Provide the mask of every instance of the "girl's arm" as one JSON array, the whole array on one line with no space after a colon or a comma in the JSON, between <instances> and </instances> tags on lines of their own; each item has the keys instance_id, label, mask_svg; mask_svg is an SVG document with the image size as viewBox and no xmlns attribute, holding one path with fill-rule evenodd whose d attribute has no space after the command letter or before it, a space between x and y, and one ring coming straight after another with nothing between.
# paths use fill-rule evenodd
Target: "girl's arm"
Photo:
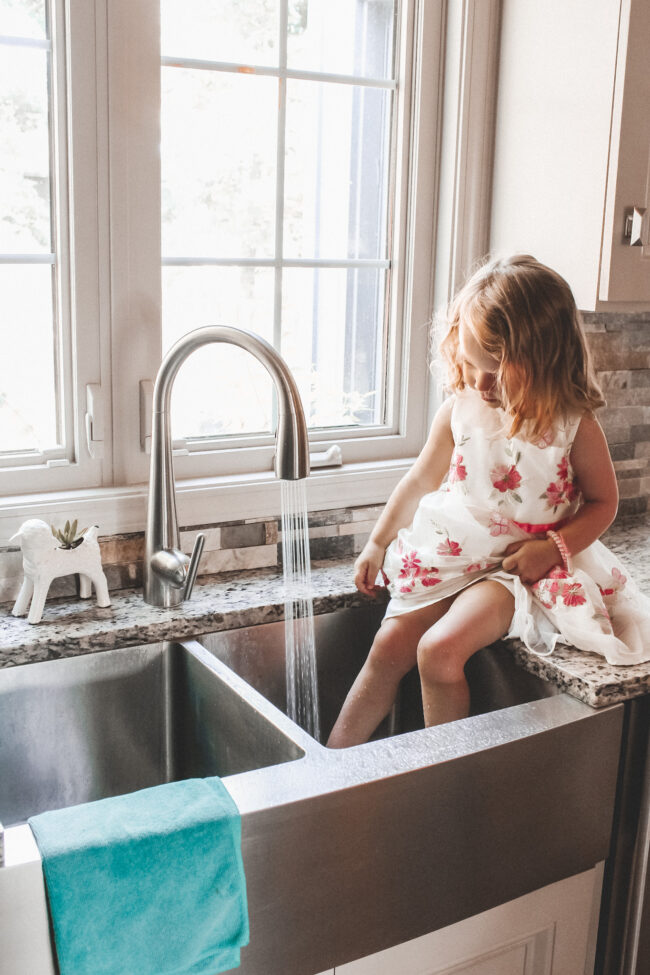
<instances>
[{"instance_id":1,"label":"girl's arm","mask_svg":"<svg viewBox=\"0 0 650 975\"><path fill-rule=\"evenodd\" d=\"M571 554L576 555L601 536L612 522L616 514L618 503L618 491L615 473L604 432L594 415L585 415L579 425L571 452L571 463L583 496L583 504L573 518L561 528L561 533ZM509 547L502 567L507 571L513 571L513 566L524 583L531 584L546 575L554 565L561 564L561 557L552 539L544 539L514 543Z\"/></svg>"},{"instance_id":2,"label":"girl's arm","mask_svg":"<svg viewBox=\"0 0 650 975\"><path fill-rule=\"evenodd\" d=\"M437 411L426 443L412 467L396 486L370 535L369 539L355 563L355 584L360 591L368 595L373 595L377 589L375 581L384 561L385 551L400 529L411 523L419 501L424 495L439 488L449 468L454 446L451 424L451 415L454 399L450 396Z\"/></svg>"}]
</instances>

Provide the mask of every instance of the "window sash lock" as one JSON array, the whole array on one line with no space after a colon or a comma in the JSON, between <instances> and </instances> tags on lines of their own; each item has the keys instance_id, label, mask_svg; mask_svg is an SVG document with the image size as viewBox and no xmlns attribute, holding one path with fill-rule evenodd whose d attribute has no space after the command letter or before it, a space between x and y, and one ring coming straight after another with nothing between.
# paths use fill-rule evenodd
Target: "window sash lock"
<instances>
[{"instance_id":1,"label":"window sash lock","mask_svg":"<svg viewBox=\"0 0 650 975\"><path fill-rule=\"evenodd\" d=\"M85 427L88 452L93 459L102 459L104 455L104 406L101 384L86 384L86 400Z\"/></svg>"}]
</instances>

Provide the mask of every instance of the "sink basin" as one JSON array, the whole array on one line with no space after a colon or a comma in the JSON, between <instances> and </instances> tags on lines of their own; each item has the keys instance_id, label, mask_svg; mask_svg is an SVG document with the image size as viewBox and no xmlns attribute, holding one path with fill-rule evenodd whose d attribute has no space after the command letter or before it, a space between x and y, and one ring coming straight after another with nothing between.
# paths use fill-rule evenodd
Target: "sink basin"
<instances>
[{"instance_id":1,"label":"sink basin","mask_svg":"<svg viewBox=\"0 0 650 975\"><path fill-rule=\"evenodd\" d=\"M383 615L383 607L367 606L318 615L314 619L314 633L317 661L321 736L326 740L349 690L365 659ZM197 641L275 706L286 714L285 655L284 621L199 636ZM509 652L503 646L495 645L479 652L467 663L466 672L471 691L471 713L477 715L559 694L559 689L517 666ZM392 712L376 731L372 739L380 739L423 728L423 720L419 677L415 668L402 682L397 702Z\"/></svg>"},{"instance_id":2,"label":"sink basin","mask_svg":"<svg viewBox=\"0 0 650 975\"><path fill-rule=\"evenodd\" d=\"M222 775L242 815L242 837L252 937L242 954L241 975L320 972L461 921L564 878L592 869L610 850L623 717L622 705L595 710L519 669L507 649L496 645L476 654L466 669L472 692L472 718L423 730L417 671L405 677L394 713L377 733L382 739L354 749L331 751L313 741L285 715L284 623L278 622L166 644L111 651L0 671L0 820L15 825L33 813L191 776ZM20 853L28 828L17 826L4 832L8 869L0 869L0 912L3 916L3 974L53 975L42 873L37 854ZM381 621L381 607L369 605L318 615L315 622L322 730L327 736ZM40 968L33 960L37 927L48 959Z\"/></svg>"},{"instance_id":3,"label":"sink basin","mask_svg":"<svg viewBox=\"0 0 650 975\"><path fill-rule=\"evenodd\" d=\"M226 669L200 647L161 643L21 666L0 671L0 821L6 826L24 821L30 815L190 777L227 776L301 758L305 752L262 710L239 695Z\"/></svg>"}]
</instances>

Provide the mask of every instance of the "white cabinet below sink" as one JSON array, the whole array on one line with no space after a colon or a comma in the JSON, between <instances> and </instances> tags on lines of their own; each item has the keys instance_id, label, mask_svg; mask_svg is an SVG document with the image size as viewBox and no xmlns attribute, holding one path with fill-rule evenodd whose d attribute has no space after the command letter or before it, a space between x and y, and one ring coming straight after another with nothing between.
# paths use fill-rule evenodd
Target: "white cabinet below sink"
<instances>
[{"instance_id":1,"label":"white cabinet below sink","mask_svg":"<svg viewBox=\"0 0 650 975\"><path fill-rule=\"evenodd\" d=\"M471 918L427 935L335 968L336 975L469 975L591 975L602 883L602 864L593 869L553 884Z\"/></svg>"}]
</instances>

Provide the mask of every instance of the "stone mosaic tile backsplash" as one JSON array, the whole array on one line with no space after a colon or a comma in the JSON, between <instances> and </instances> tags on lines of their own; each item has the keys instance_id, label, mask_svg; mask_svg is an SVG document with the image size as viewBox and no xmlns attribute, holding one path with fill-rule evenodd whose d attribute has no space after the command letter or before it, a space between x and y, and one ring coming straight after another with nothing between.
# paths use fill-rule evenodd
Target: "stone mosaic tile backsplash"
<instances>
[{"instance_id":1,"label":"stone mosaic tile backsplash","mask_svg":"<svg viewBox=\"0 0 650 975\"><path fill-rule=\"evenodd\" d=\"M607 406L598 414L609 443L618 479L620 496L619 517L644 513L649 510L650 484L650 311L639 314L585 313L583 317L597 372L607 400ZM279 519L263 519L208 525L185 526L181 532L181 547L190 552L196 532L201 529L207 536L201 567L202 575L234 570L281 566L280 524ZM313 561L354 555L360 551L381 509L381 505L313 512L309 516L311 557ZM110 590L137 587L142 585L143 533L100 538L103 564ZM15 599L22 579L22 555L17 549L0 549L0 602ZM53 582L48 596L69 596L75 594L75 579L68 577Z\"/></svg>"}]
</instances>

